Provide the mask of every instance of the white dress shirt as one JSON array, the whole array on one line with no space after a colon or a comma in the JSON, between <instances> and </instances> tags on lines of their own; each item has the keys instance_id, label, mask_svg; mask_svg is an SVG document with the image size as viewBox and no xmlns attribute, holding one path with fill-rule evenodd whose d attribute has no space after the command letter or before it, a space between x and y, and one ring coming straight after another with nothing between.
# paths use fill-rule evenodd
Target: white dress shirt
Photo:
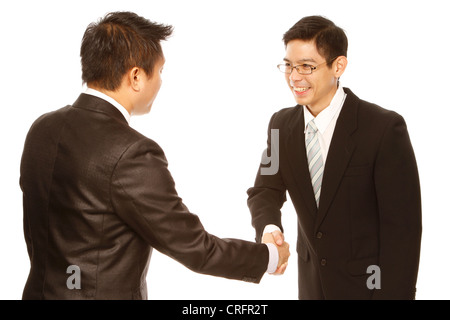
<instances>
[{"instance_id":1,"label":"white dress shirt","mask_svg":"<svg viewBox=\"0 0 450 320\"><path fill-rule=\"evenodd\" d=\"M127 109L111 97L103 93L91 88L87 88L85 92L83 93L95 96L104 100L108 102L117 108L123 115L129 124L131 116Z\"/></svg>"},{"instance_id":2,"label":"white dress shirt","mask_svg":"<svg viewBox=\"0 0 450 320\"><path fill-rule=\"evenodd\" d=\"M87 90L83 93L95 96L104 100L108 102L117 108L123 115L129 124L131 116L128 112L125 107L109 96L103 93L91 88L87 88ZM268 264L267 273L273 273L276 271L279 259L278 250L275 245L270 243L271 244L266 244L269 252L269 260Z\"/></svg>"},{"instance_id":3,"label":"white dress shirt","mask_svg":"<svg viewBox=\"0 0 450 320\"><path fill-rule=\"evenodd\" d=\"M320 144L324 167L326 162L328 152L337 121L346 97L346 93L344 91L340 83L339 86L329 106L327 107L315 117L310 112L306 106L303 106L304 116L304 124L305 140L306 138L306 128L309 122L314 119L316 125L318 129L318 139ZM276 231L281 231L277 225L269 224L264 228L263 235L266 233L270 233Z\"/></svg>"}]
</instances>

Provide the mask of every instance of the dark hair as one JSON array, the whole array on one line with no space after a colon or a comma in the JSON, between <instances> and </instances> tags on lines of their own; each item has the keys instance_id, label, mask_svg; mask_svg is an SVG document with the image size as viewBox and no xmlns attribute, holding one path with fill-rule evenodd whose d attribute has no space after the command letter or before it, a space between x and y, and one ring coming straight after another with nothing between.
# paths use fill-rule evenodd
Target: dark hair
<instances>
[{"instance_id":1,"label":"dark hair","mask_svg":"<svg viewBox=\"0 0 450 320\"><path fill-rule=\"evenodd\" d=\"M131 12L113 12L108 14L97 22L89 25L86 30L83 37L80 51L82 70L82 77L83 83L94 84L99 87L110 91L115 91L120 85L124 76L131 68L136 67L142 68L148 76L151 76L155 64L163 55L160 41L165 39L171 35L173 30L172 26L154 23Z\"/></svg>"},{"instance_id":2,"label":"dark hair","mask_svg":"<svg viewBox=\"0 0 450 320\"><path fill-rule=\"evenodd\" d=\"M339 56L347 56L348 41L344 30L337 26L331 21L321 16L309 16L301 19L286 32L283 37L284 44L287 45L289 41L297 39L308 41L313 40L319 53L326 59L328 66L331 66L334 59Z\"/></svg>"}]
</instances>

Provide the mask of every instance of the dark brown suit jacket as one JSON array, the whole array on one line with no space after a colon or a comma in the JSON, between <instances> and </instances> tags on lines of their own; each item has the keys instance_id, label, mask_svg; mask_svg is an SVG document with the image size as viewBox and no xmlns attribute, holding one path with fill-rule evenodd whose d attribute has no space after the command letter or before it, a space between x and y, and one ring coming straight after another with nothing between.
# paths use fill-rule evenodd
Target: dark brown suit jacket
<instances>
[{"instance_id":1,"label":"dark brown suit jacket","mask_svg":"<svg viewBox=\"0 0 450 320\"><path fill-rule=\"evenodd\" d=\"M23 294L24 299L147 299L146 278L152 247L173 258L192 270L200 273L253 282L259 282L267 268L269 256L266 245L231 239L221 239L207 233L196 215L190 213L177 194L163 151L156 143L129 127L121 113L108 102L93 96L82 94L74 104L42 116L32 126L27 136L22 158L20 183L23 193L24 219L24 232L31 264L31 269ZM78 266L81 271L81 289L69 289L65 282L72 275L65 272L70 265Z\"/></svg>"},{"instance_id":2,"label":"dark brown suit jacket","mask_svg":"<svg viewBox=\"0 0 450 320\"><path fill-rule=\"evenodd\" d=\"M288 191L298 216L298 237L299 299L411 299L415 297L415 288L418 271L421 236L421 201L418 173L414 154L403 118L396 113L359 99L346 87L347 96L337 122L326 161L321 191L320 208L316 206L308 170L305 146L303 106L283 109L274 114L270 121L268 145L270 155L271 129L279 129L279 169L276 175L257 175L254 187L248 190L248 202L258 241L266 224L274 224L282 228L280 211ZM373 272L367 273L367 268L373 264L380 268L381 289L369 289L366 282Z\"/></svg>"}]
</instances>

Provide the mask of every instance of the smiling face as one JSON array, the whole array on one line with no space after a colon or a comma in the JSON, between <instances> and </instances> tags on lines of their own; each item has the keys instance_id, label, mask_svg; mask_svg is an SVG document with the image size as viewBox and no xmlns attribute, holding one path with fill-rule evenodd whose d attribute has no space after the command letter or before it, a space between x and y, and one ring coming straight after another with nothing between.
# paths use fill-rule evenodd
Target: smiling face
<instances>
[{"instance_id":1,"label":"smiling face","mask_svg":"<svg viewBox=\"0 0 450 320\"><path fill-rule=\"evenodd\" d=\"M337 89L339 78L343 73L347 64L347 59L343 56L337 57L332 63L331 67L327 65L327 61L318 51L314 41L305 41L296 39L288 42L286 49L285 64L291 66L303 65L307 64L317 68L311 74L305 75L299 74L295 67L290 74L286 73L286 80L298 104L307 106L311 113L316 116L329 105Z\"/></svg>"}]
</instances>

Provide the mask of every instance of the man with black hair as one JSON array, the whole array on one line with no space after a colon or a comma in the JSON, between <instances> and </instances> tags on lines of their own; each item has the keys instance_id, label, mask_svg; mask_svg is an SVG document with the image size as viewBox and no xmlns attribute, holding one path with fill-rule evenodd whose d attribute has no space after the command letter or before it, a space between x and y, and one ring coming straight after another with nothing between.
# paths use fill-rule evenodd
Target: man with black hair
<instances>
[{"instance_id":1,"label":"man with black hair","mask_svg":"<svg viewBox=\"0 0 450 320\"><path fill-rule=\"evenodd\" d=\"M418 170L404 119L398 114L360 99L349 89L342 86L339 80L347 66L347 38L344 31L329 20L320 16L310 16L300 20L283 35L286 52L284 60L278 67L285 75L286 82L298 105L280 110L273 115L269 123L268 144L253 187L248 190L248 203L252 216L252 223L256 230L256 240L283 245L284 239L280 212L288 191L298 217L298 282L300 299L414 299L418 271L421 237L421 202Z\"/></svg>"},{"instance_id":2,"label":"man with black hair","mask_svg":"<svg viewBox=\"0 0 450 320\"><path fill-rule=\"evenodd\" d=\"M200 273L258 283L265 272L279 274L283 273L289 256L288 244L280 246L258 244L236 239L220 239L206 232L197 216L189 212L178 195L163 151L158 144L129 127L129 116L148 113L160 88L164 57L160 43L172 33L172 27L154 23L131 12L115 12L88 26L83 38L81 48L82 78L88 88L73 104L44 115L35 121L26 138L20 170L20 185L23 191L24 233L31 264L31 269L23 293L23 299L147 299L146 275L153 248L173 258L192 270Z\"/></svg>"}]
</instances>

